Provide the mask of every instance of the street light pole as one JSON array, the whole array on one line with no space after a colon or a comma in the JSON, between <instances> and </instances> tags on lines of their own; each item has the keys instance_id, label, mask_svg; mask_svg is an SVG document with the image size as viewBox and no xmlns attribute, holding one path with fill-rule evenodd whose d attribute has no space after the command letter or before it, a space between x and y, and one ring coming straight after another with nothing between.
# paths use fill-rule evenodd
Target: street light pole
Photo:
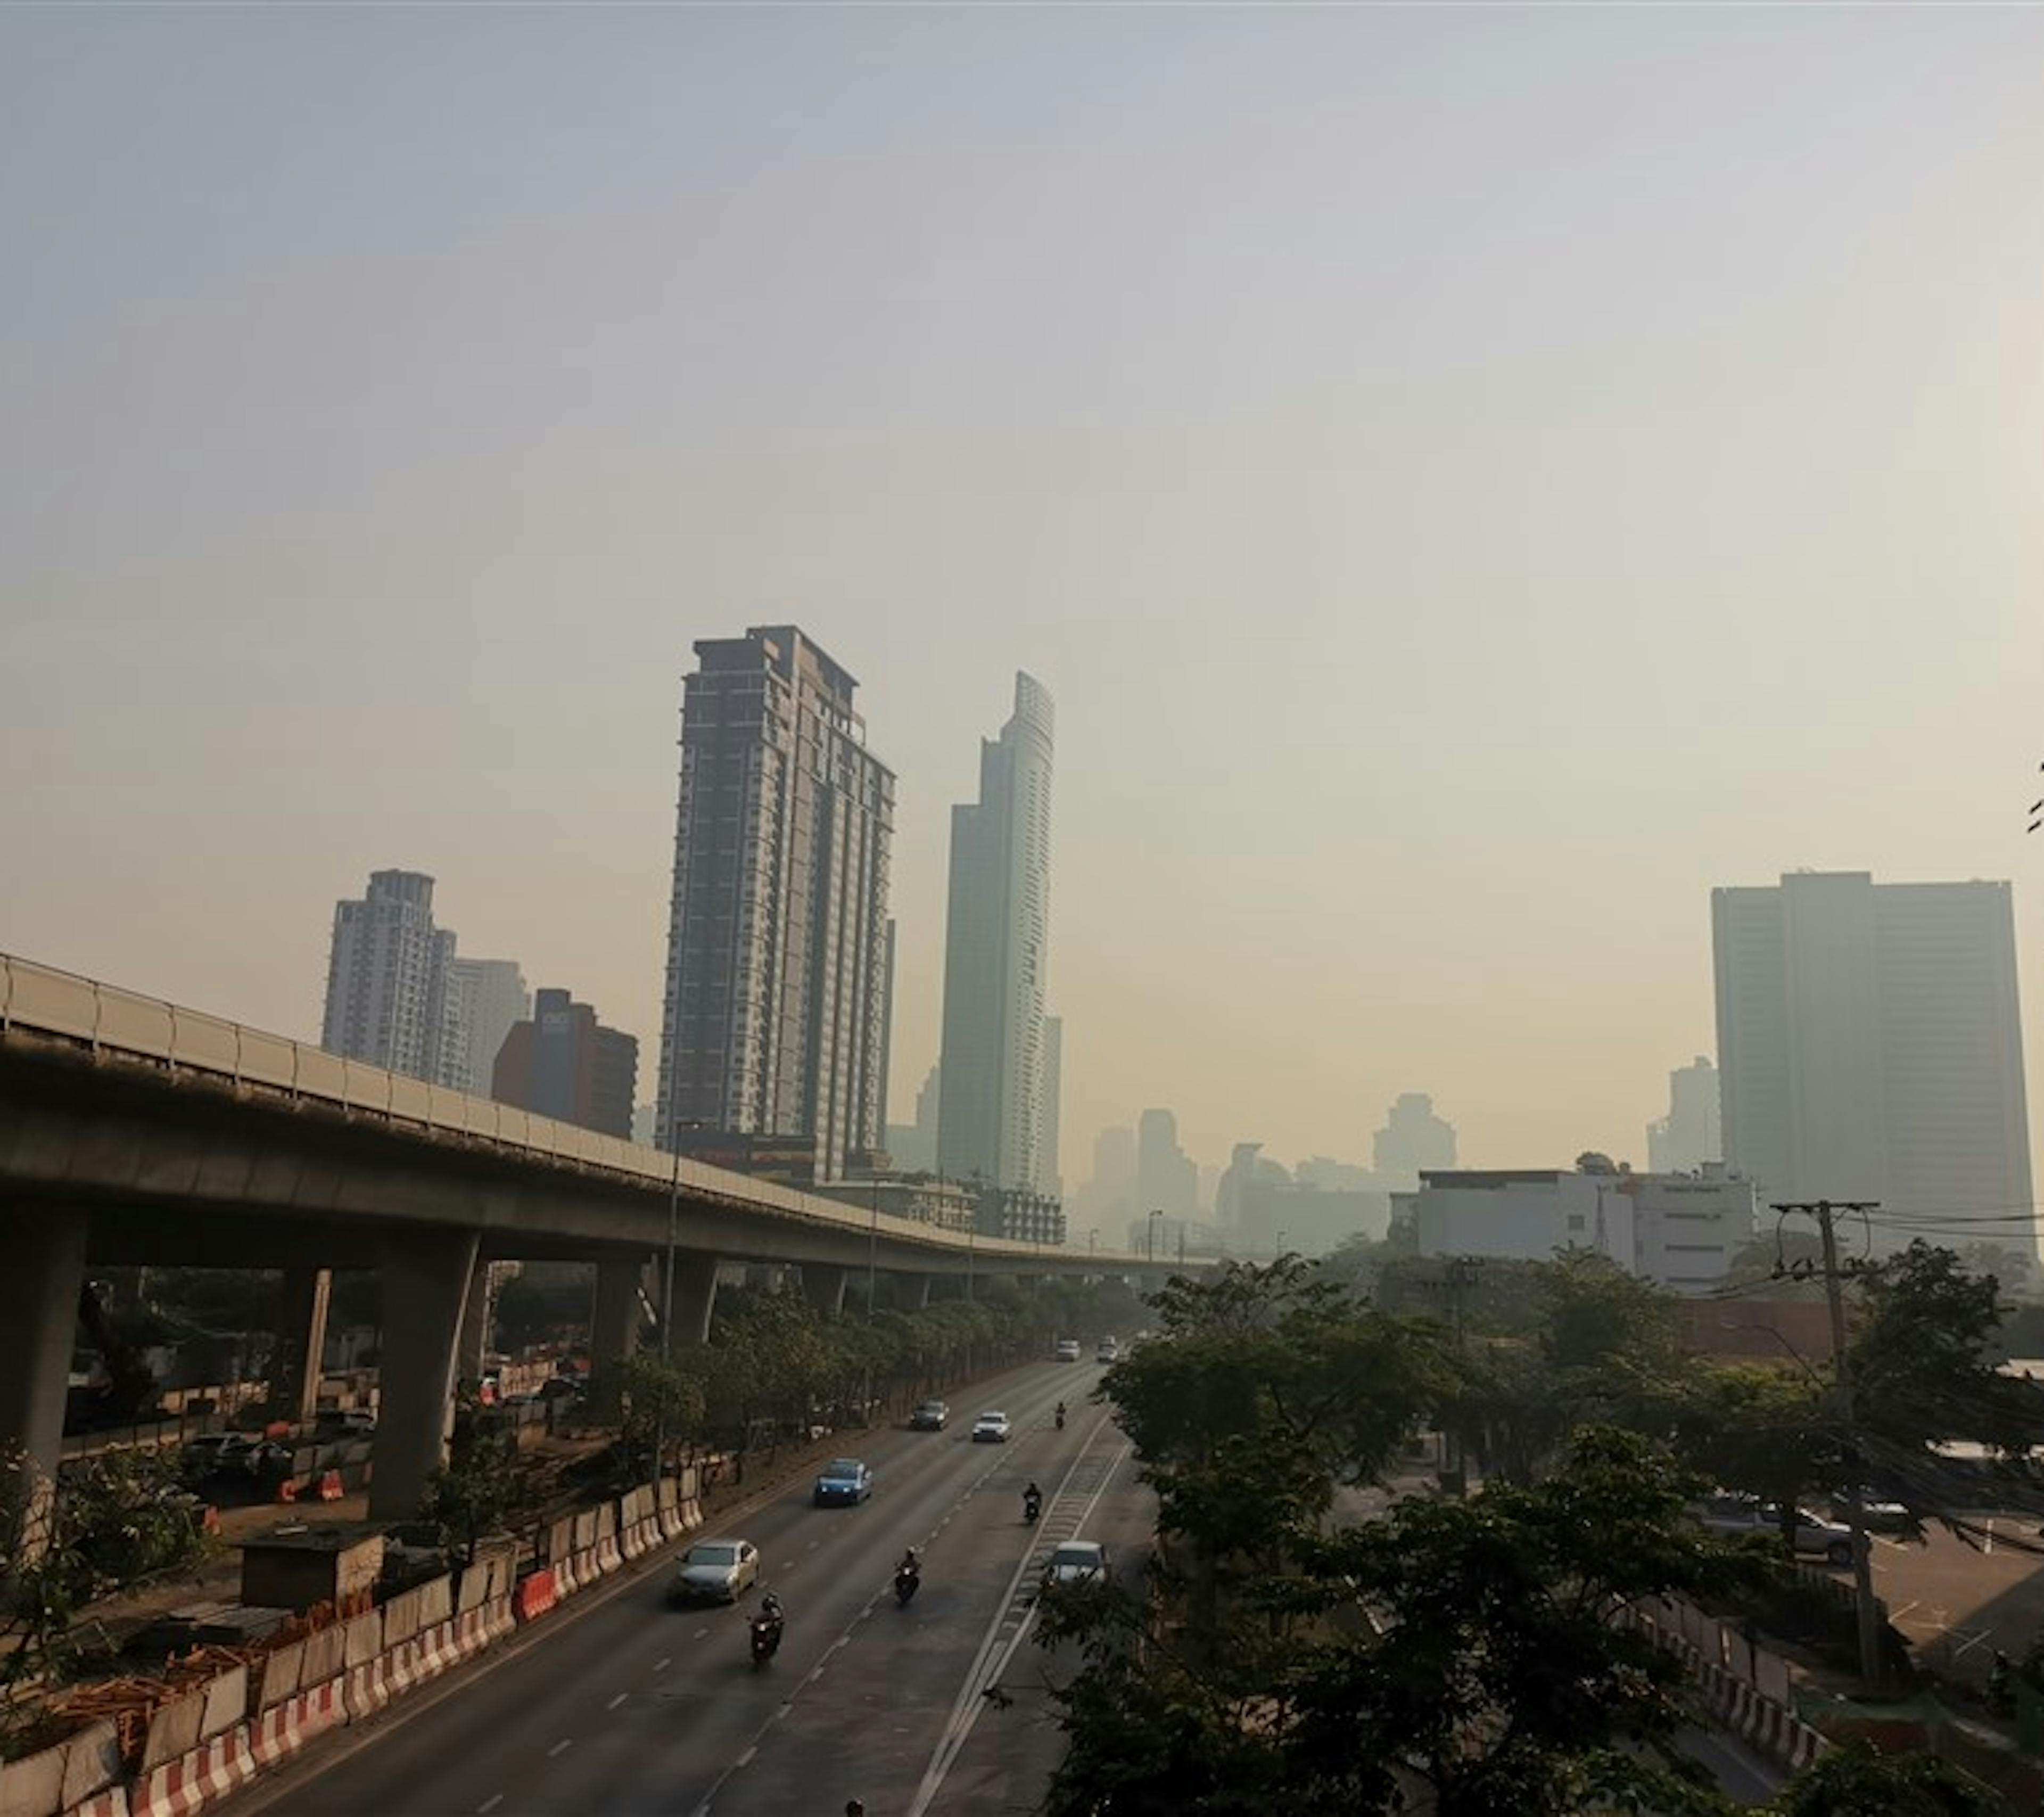
<instances>
[{"instance_id":1,"label":"street light pole","mask_svg":"<svg viewBox=\"0 0 2044 1817\"><path fill-rule=\"evenodd\" d=\"M1147 1215L1147 1259L1154 1264L1155 1258L1155 1240L1158 1225L1156 1222L1166 1215L1162 1208L1152 1208Z\"/></svg>"},{"instance_id":2,"label":"street light pole","mask_svg":"<svg viewBox=\"0 0 2044 1817\"><path fill-rule=\"evenodd\" d=\"M680 1151L670 1119L670 1140L676 1140L671 1166L663 1295L660 1317L660 1354L663 1366L671 1362L674 1320L674 1286L678 1217ZM663 1381L659 1397L654 1450L655 1481L657 1485L665 1477L667 1393Z\"/></svg>"},{"instance_id":3,"label":"street light pole","mask_svg":"<svg viewBox=\"0 0 2044 1817\"><path fill-rule=\"evenodd\" d=\"M872 1400L873 1372L871 1333L874 1323L876 1282L878 1220L879 1213L880 1184L877 1175L871 1178L871 1214L870 1227L866 1320L868 1337L863 1423L870 1423Z\"/></svg>"}]
</instances>

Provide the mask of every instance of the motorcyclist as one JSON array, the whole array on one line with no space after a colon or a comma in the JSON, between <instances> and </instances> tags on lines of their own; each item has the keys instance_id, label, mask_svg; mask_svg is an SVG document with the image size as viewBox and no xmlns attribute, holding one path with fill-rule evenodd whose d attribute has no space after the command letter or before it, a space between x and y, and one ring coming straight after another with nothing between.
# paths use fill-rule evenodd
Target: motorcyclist
<instances>
[{"instance_id":1,"label":"motorcyclist","mask_svg":"<svg viewBox=\"0 0 2044 1817\"><path fill-rule=\"evenodd\" d=\"M777 1630L784 1626L784 1610L777 1596L770 1591L763 1596L759 1607L759 1619L770 1624Z\"/></svg>"},{"instance_id":2,"label":"motorcyclist","mask_svg":"<svg viewBox=\"0 0 2044 1817\"><path fill-rule=\"evenodd\" d=\"M1026 1519L1034 1520L1039 1513L1042 1500L1041 1491L1032 1480L1024 1490L1023 1496Z\"/></svg>"},{"instance_id":3,"label":"motorcyclist","mask_svg":"<svg viewBox=\"0 0 2044 1817\"><path fill-rule=\"evenodd\" d=\"M1066 1425L1066 1404L1061 1400L1057 1404L1055 1409L1055 1423L1057 1429L1062 1430Z\"/></svg>"},{"instance_id":4,"label":"motorcyclist","mask_svg":"<svg viewBox=\"0 0 2044 1817\"><path fill-rule=\"evenodd\" d=\"M910 1546L906 1550L897 1569L897 1575L920 1576L920 1562L915 1549Z\"/></svg>"}]
</instances>

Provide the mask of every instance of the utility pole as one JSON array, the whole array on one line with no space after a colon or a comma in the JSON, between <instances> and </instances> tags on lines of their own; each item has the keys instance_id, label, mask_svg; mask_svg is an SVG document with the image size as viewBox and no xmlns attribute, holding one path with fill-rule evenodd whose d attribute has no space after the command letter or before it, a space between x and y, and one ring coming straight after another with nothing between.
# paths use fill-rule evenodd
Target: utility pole
<instances>
[{"instance_id":1,"label":"utility pole","mask_svg":"<svg viewBox=\"0 0 2044 1817\"><path fill-rule=\"evenodd\" d=\"M1835 1223L1836 1212L1865 1212L1877 1208L1879 1201L1778 1203L1771 1207L1783 1216L1796 1212L1813 1216L1819 1227L1834 1354L1836 1389L1846 1439L1846 1480L1844 1492L1853 1559L1856 1623L1861 1673L1869 1688L1877 1692L1884 1682L1878 1608L1872 1585L1870 1548L1865 1530L1861 1457L1857 1441L1856 1411L1842 1291L1844 1271L1838 1260Z\"/></svg>"},{"instance_id":2,"label":"utility pole","mask_svg":"<svg viewBox=\"0 0 2044 1817\"><path fill-rule=\"evenodd\" d=\"M1449 1258L1443 1285L1448 1304L1458 1359L1466 1356L1466 1293L1477 1281L1482 1266L1480 1257L1461 1256ZM1452 1462L1444 1460L1443 1486L1450 1493L1461 1496L1466 1490L1466 1458L1460 1435L1451 1428L1445 1435Z\"/></svg>"}]
</instances>

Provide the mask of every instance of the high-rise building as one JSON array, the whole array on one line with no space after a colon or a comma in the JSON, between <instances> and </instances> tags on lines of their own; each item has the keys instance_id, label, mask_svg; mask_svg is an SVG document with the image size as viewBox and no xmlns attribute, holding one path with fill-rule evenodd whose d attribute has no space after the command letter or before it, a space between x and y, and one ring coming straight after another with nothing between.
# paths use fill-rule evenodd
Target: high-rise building
<instances>
[{"instance_id":1,"label":"high-rise building","mask_svg":"<svg viewBox=\"0 0 2044 1817\"><path fill-rule=\"evenodd\" d=\"M1868 873L1792 873L1774 887L1716 889L1712 896L1724 1158L1731 1167L1756 1181L1764 1200L1879 1200L1886 1223L1875 1227L1876 1248L1894 1247L1948 1218L2024 1216L2032 1195L2010 885L2004 882L1875 885Z\"/></svg>"},{"instance_id":2,"label":"high-rise building","mask_svg":"<svg viewBox=\"0 0 2044 1817\"><path fill-rule=\"evenodd\" d=\"M446 1011L438 1068L439 1082L473 1096L490 1096L496 1057L510 1028L532 1015L532 998L518 964L515 961L454 958L448 963L446 992Z\"/></svg>"},{"instance_id":3,"label":"high-rise building","mask_svg":"<svg viewBox=\"0 0 2044 1817\"><path fill-rule=\"evenodd\" d=\"M916 1095L914 1121L909 1124L888 1124L885 1146L896 1170L905 1174L936 1171L941 1085L941 1066L932 1065Z\"/></svg>"},{"instance_id":4,"label":"high-rise building","mask_svg":"<svg viewBox=\"0 0 2044 1817\"><path fill-rule=\"evenodd\" d=\"M1456 1132L1454 1127L1435 1114L1430 1095L1404 1093L1390 1107L1385 1127L1375 1133L1372 1144L1375 1171L1396 1185L1415 1182L1421 1171L1454 1168L1456 1158Z\"/></svg>"},{"instance_id":5,"label":"high-rise building","mask_svg":"<svg viewBox=\"0 0 2044 1817\"><path fill-rule=\"evenodd\" d=\"M1041 1184L1045 1192L1062 1199L1061 1131L1062 1018L1047 1015L1044 1020L1044 1059L1040 1147L1042 1158Z\"/></svg>"},{"instance_id":6,"label":"high-rise building","mask_svg":"<svg viewBox=\"0 0 2044 1817\"><path fill-rule=\"evenodd\" d=\"M947 1176L977 1177L997 1186L1041 1189L1056 1170L1043 1153L1045 1068L1044 997L1047 969L1050 819L1054 719L1051 695L1028 674L1016 675L1013 713L996 739L982 741L979 801L952 809L941 1062L944 1082L939 1120L939 1170Z\"/></svg>"},{"instance_id":7,"label":"high-rise building","mask_svg":"<svg viewBox=\"0 0 2044 1817\"><path fill-rule=\"evenodd\" d=\"M1167 1216L1191 1219L1197 1210L1198 1170L1196 1164L1179 1147L1174 1114L1168 1109L1151 1108L1142 1112L1138 1126L1137 1183L1142 1213L1160 1209Z\"/></svg>"},{"instance_id":8,"label":"high-rise building","mask_svg":"<svg viewBox=\"0 0 2044 1817\"><path fill-rule=\"evenodd\" d=\"M507 1034L494 1062L492 1095L501 1103L628 1140L632 1135L638 1045L635 1037L601 1025L591 1006L574 1001L566 990L543 988L537 993L533 1016L515 1024Z\"/></svg>"},{"instance_id":9,"label":"high-rise building","mask_svg":"<svg viewBox=\"0 0 2044 1817\"><path fill-rule=\"evenodd\" d=\"M853 707L855 680L794 627L778 625L694 644L699 667L685 679L676 837L656 1131L667 1147L687 1131L783 1138L814 1144L816 1179L840 1178L848 1158L881 1147L887 1024L887 913L894 777L866 747L864 725Z\"/></svg>"},{"instance_id":10,"label":"high-rise building","mask_svg":"<svg viewBox=\"0 0 2044 1817\"><path fill-rule=\"evenodd\" d=\"M371 873L363 899L340 901L335 910L321 1043L326 1051L421 1079L437 1080L447 1015L448 979L456 936L435 926L432 913L434 878L422 874L390 870Z\"/></svg>"},{"instance_id":11,"label":"high-rise building","mask_svg":"<svg viewBox=\"0 0 2044 1817\"><path fill-rule=\"evenodd\" d=\"M1698 1055L1691 1066L1669 1073L1670 1104L1669 1115L1648 1125L1647 1142L1650 1170L1657 1174L1696 1172L1706 1162L1723 1158L1719 1075L1709 1058Z\"/></svg>"}]
</instances>

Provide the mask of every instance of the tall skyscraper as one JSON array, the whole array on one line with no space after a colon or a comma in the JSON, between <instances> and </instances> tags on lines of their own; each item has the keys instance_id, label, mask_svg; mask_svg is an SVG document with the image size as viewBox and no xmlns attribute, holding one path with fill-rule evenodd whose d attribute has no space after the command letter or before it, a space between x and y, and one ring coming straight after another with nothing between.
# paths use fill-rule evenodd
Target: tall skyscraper
<instances>
[{"instance_id":1,"label":"tall skyscraper","mask_svg":"<svg viewBox=\"0 0 2044 1817\"><path fill-rule=\"evenodd\" d=\"M1197 1166L1179 1147L1175 1116L1170 1109L1151 1108L1142 1112L1137 1129L1139 1211L1146 1216L1152 1210L1161 1210L1171 1217L1191 1218L1197 1210L1198 1174Z\"/></svg>"},{"instance_id":2,"label":"tall skyscraper","mask_svg":"<svg viewBox=\"0 0 2044 1817\"><path fill-rule=\"evenodd\" d=\"M532 1015L532 998L518 964L513 960L453 958L448 964L446 993L446 1012L438 1072L440 1082L473 1096L490 1096L496 1057L510 1028Z\"/></svg>"},{"instance_id":3,"label":"tall skyscraper","mask_svg":"<svg viewBox=\"0 0 2044 1817\"><path fill-rule=\"evenodd\" d=\"M1706 1162L1723 1158L1719 1074L1709 1058L1698 1055L1691 1066L1670 1071L1670 1109L1668 1116L1647 1126L1649 1170L1656 1175L1696 1172Z\"/></svg>"},{"instance_id":4,"label":"tall skyscraper","mask_svg":"<svg viewBox=\"0 0 2044 1817\"><path fill-rule=\"evenodd\" d=\"M849 1155L881 1146L888 1016L886 926L894 777L866 747L864 724L852 707L856 682L794 627L778 625L694 644L699 668L685 679L676 839L659 1093L658 1138L669 1147L692 1130L813 1141L816 1178L840 1177Z\"/></svg>"},{"instance_id":5,"label":"tall skyscraper","mask_svg":"<svg viewBox=\"0 0 2044 1817\"><path fill-rule=\"evenodd\" d=\"M941 1081L940 1066L932 1066L916 1098L914 1122L906 1125L887 1124L886 1148L895 1168L901 1173L935 1172L936 1166Z\"/></svg>"},{"instance_id":6,"label":"tall skyscraper","mask_svg":"<svg viewBox=\"0 0 2044 1817\"><path fill-rule=\"evenodd\" d=\"M1454 1127L1435 1114L1429 1094L1402 1093L1389 1108L1385 1127L1374 1133L1372 1154L1377 1172L1393 1182L1416 1185L1421 1171L1450 1169L1456 1164L1457 1140Z\"/></svg>"},{"instance_id":7,"label":"tall skyscraper","mask_svg":"<svg viewBox=\"0 0 2044 1817\"><path fill-rule=\"evenodd\" d=\"M997 1186L1040 1189L1055 1170L1043 1148L1053 705L1047 691L1027 674L1016 674L1013 713L996 740L982 742L979 801L953 808L945 967L939 1163L945 1175L979 1177Z\"/></svg>"},{"instance_id":8,"label":"tall skyscraper","mask_svg":"<svg viewBox=\"0 0 2044 1817\"><path fill-rule=\"evenodd\" d=\"M372 872L364 897L336 904L321 1043L326 1051L422 1079L437 1080L445 1031L448 970L456 939L452 932L435 928L432 911L434 878L422 874L392 870Z\"/></svg>"},{"instance_id":9,"label":"tall skyscraper","mask_svg":"<svg viewBox=\"0 0 2044 1817\"><path fill-rule=\"evenodd\" d=\"M1061 1135L1062 1018L1047 1015L1044 1019L1044 1044L1039 1190L1051 1197L1062 1198Z\"/></svg>"},{"instance_id":10,"label":"tall skyscraper","mask_svg":"<svg viewBox=\"0 0 2044 1817\"><path fill-rule=\"evenodd\" d=\"M632 1135L638 1045L635 1037L601 1025L591 1006L574 1001L567 990L544 988L538 992L532 1017L518 1022L509 1031L494 1063L492 1095L501 1103L628 1140Z\"/></svg>"},{"instance_id":11,"label":"tall skyscraper","mask_svg":"<svg viewBox=\"0 0 2044 1817\"><path fill-rule=\"evenodd\" d=\"M1865 872L1785 874L1778 887L1716 889L1712 908L1724 1160L1758 1182L1762 1200L1878 1200L1886 1217L1934 1227L1942 1218L2024 1214L2032 1195L2010 885L2003 882L1875 885ZM1898 1247L1912 1233L1891 1225L1876 1247ZM1954 1239L1978 1234L1959 1225Z\"/></svg>"}]
</instances>

